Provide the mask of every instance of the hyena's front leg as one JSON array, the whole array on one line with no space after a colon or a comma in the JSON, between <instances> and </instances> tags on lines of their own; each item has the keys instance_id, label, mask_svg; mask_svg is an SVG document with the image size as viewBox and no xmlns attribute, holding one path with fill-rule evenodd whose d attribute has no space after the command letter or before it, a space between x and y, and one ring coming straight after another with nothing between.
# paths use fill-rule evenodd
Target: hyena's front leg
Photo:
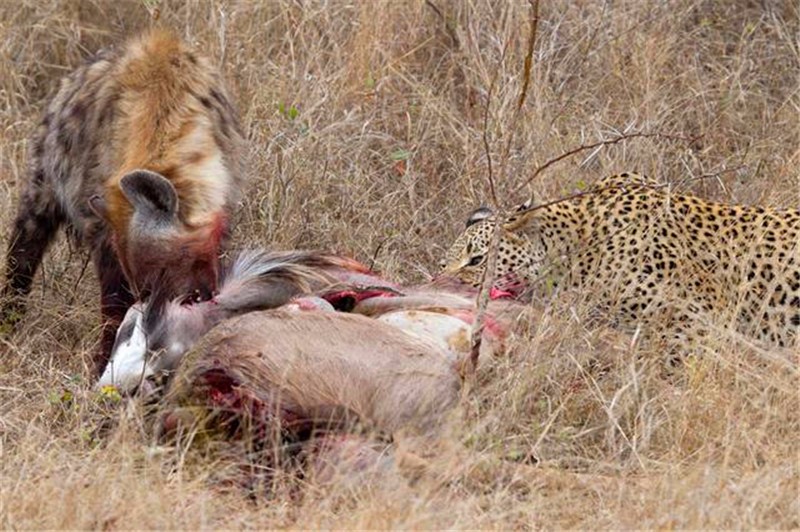
<instances>
[{"instance_id":1,"label":"hyena's front leg","mask_svg":"<svg viewBox=\"0 0 800 532\"><path fill-rule=\"evenodd\" d=\"M12 228L6 258L6 282L2 292L2 308L0 312L0 319L4 328L13 327L25 311L25 297L29 294L34 276L42 260L44 254L64 220L64 216L52 190L44 187L40 172L37 172L21 196L17 215Z\"/></svg>"},{"instance_id":2,"label":"hyena's front leg","mask_svg":"<svg viewBox=\"0 0 800 532\"><path fill-rule=\"evenodd\" d=\"M113 348L117 330L127 311L133 303L134 299L112 245L108 241L104 241L94 250L94 261L101 288L101 301L102 329L100 345L94 357L94 368L96 376L101 375L110 357Z\"/></svg>"}]
</instances>

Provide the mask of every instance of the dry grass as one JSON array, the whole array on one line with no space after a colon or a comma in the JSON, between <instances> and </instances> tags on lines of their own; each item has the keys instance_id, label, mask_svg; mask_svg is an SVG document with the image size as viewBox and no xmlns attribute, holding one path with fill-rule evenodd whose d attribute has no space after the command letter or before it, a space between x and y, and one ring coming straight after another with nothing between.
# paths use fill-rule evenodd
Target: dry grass
<instances>
[{"instance_id":1,"label":"dry grass","mask_svg":"<svg viewBox=\"0 0 800 532\"><path fill-rule=\"evenodd\" d=\"M483 368L463 431L451 436L473 453L448 471L441 456L436 474L413 481L401 475L362 485L299 486L276 473L269 497L223 482L230 458L153 445L137 405L104 405L86 390L90 350L97 337L97 288L91 271L81 278L85 254L61 241L47 257L21 331L3 343L0 375L0 525L6 528L394 527L407 528L800 528L800 402L797 371L737 346L723 334L709 345L708 354L676 376L664 376L657 347L610 330L588 326L580 293L548 301L517 345L515 356ZM158 7L162 20L222 62L250 139L250 192L238 229L240 242L292 247L326 248L352 254L394 277L412 282L428 276L469 210L489 198L482 135L487 92L494 75L498 79L489 110L489 136L495 157L503 149L519 88L527 25L526 3L432 0L441 16L427 2L137 1L22 0L0 3L0 220L7 227L24 169L26 141L56 80L89 53L152 24L148 10ZM800 199L798 7L795 1L543 2L530 92L511 145L507 174L497 181L501 195L520 186L539 164L579 144L610 138L622 131L651 131L702 138L692 145L663 139L639 139L576 156L546 172L524 190L550 199L617 170L636 169L715 199L796 207ZM100 438L95 431L108 414L120 424Z\"/></svg>"}]
</instances>

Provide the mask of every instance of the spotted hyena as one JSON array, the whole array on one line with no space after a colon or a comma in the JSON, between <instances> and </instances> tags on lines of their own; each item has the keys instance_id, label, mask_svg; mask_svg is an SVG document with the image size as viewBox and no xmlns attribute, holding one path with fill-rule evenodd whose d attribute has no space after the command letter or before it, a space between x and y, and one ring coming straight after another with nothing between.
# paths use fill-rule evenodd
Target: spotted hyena
<instances>
[{"instance_id":1,"label":"spotted hyena","mask_svg":"<svg viewBox=\"0 0 800 532\"><path fill-rule=\"evenodd\" d=\"M96 362L98 371L104 366L113 343L116 327L135 298L144 297L156 288L168 297L209 297L215 287L218 254L227 234L229 215L237 202L241 181L240 163L242 135L238 119L219 74L208 60L166 31L152 31L115 50L103 51L66 78L48 106L32 142L29 179L22 186L17 214L11 231L7 254L4 316L13 321L24 308L24 300L46 249L60 227L65 225L78 242L89 245L101 286L102 340Z\"/></svg>"}]
</instances>

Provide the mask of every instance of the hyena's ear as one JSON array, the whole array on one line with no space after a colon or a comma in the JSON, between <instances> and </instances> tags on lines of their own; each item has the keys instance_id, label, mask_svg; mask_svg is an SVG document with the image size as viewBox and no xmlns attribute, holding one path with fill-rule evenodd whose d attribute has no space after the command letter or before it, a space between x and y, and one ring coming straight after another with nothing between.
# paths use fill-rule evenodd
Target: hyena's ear
<instances>
[{"instance_id":1,"label":"hyena's ear","mask_svg":"<svg viewBox=\"0 0 800 532\"><path fill-rule=\"evenodd\" d=\"M469 216L466 222L466 227L473 225L494 215L493 211L488 207L482 206L472 212Z\"/></svg>"},{"instance_id":2,"label":"hyena's ear","mask_svg":"<svg viewBox=\"0 0 800 532\"><path fill-rule=\"evenodd\" d=\"M153 221L172 221L177 214L178 206L178 197L175 189L171 182L157 173L145 170L136 170L122 177L120 184L123 193L134 209L135 213Z\"/></svg>"}]
</instances>

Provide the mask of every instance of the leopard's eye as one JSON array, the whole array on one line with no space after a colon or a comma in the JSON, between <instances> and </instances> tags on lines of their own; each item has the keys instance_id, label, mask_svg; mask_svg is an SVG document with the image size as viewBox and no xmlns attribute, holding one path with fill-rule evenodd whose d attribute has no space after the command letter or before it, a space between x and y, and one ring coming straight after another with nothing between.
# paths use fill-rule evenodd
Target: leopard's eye
<instances>
[{"instance_id":1,"label":"leopard's eye","mask_svg":"<svg viewBox=\"0 0 800 532\"><path fill-rule=\"evenodd\" d=\"M476 266L480 264L483 260L484 259L484 255L476 255L471 258L468 263L469 266Z\"/></svg>"}]
</instances>

